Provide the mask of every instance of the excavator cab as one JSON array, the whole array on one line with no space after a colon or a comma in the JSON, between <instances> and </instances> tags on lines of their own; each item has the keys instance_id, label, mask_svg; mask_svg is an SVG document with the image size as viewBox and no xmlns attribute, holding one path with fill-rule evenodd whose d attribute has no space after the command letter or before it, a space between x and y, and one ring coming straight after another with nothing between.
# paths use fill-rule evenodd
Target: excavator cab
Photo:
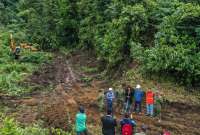
<instances>
[{"instance_id":1,"label":"excavator cab","mask_svg":"<svg viewBox=\"0 0 200 135\"><path fill-rule=\"evenodd\" d=\"M21 50L21 47L20 46L16 46L16 44L13 38L12 34L10 34L10 46L11 52L15 59L19 59L20 54Z\"/></svg>"},{"instance_id":2,"label":"excavator cab","mask_svg":"<svg viewBox=\"0 0 200 135\"><path fill-rule=\"evenodd\" d=\"M15 59L19 59L20 54L21 50L21 48L19 46L15 48L15 50L13 54L14 54Z\"/></svg>"},{"instance_id":3,"label":"excavator cab","mask_svg":"<svg viewBox=\"0 0 200 135\"><path fill-rule=\"evenodd\" d=\"M33 44L27 43L20 43L19 46L18 45L17 47L12 34L10 34L10 48L11 52L15 59L19 59L20 55L22 49L30 49L28 50L32 51L34 52L39 50L31 45Z\"/></svg>"}]
</instances>

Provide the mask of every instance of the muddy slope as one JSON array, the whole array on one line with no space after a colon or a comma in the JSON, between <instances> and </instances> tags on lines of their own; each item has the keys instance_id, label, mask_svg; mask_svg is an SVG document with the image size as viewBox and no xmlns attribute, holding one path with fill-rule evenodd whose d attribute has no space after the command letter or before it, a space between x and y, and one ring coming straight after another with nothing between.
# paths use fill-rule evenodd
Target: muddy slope
<instances>
[{"instance_id":1,"label":"muddy slope","mask_svg":"<svg viewBox=\"0 0 200 135\"><path fill-rule=\"evenodd\" d=\"M41 120L43 121L46 127L56 127L66 129L70 129L74 122L74 118L77 111L77 108L80 104L85 106L87 111L89 125L95 126L98 129L100 129L100 117L103 113L98 110L98 104L97 100L100 94L102 94L102 89L108 88L108 84L104 80L100 80L94 79L90 83L90 85L87 85L83 82L81 80L82 77L92 77L98 73L88 74L84 73L84 71L80 70L79 66L89 66L94 67L98 64L94 58L90 56L86 56L83 52L83 54L74 54L69 57L59 55L55 57L53 63L45 65L38 71L33 74L27 81L33 85L44 85L46 86L51 85L55 85L55 90L48 92L38 92L34 94L27 98L19 99L8 99L10 104L15 104L15 108L13 112L9 112L16 115L17 120L25 124L29 124ZM175 135L200 135L200 115L199 117L200 110L200 106L191 106L186 104L176 103L170 103L163 108L162 119L160 124L156 118L150 118L143 115L137 115L133 114L133 118L135 119L138 124L138 128L142 123L148 124L149 128L148 134L152 135L156 135L164 128L168 129ZM115 113L119 119L121 118L119 107ZM89 127L90 132L95 135L99 135L102 133L92 132L93 128Z\"/></svg>"}]
</instances>

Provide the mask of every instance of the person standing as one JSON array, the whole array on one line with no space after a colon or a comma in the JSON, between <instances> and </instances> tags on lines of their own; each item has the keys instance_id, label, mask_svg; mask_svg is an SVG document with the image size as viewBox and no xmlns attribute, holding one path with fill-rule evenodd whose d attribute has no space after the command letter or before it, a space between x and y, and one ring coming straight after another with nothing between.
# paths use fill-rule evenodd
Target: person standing
<instances>
[{"instance_id":1,"label":"person standing","mask_svg":"<svg viewBox=\"0 0 200 135\"><path fill-rule=\"evenodd\" d=\"M162 96L160 92L158 91L156 91L155 96L155 115L158 116L158 122L161 122L161 110L162 112L161 108L162 110L162 105L163 101L162 100Z\"/></svg>"},{"instance_id":2,"label":"person standing","mask_svg":"<svg viewBox=\"0 0 200 135\"><path fill-rule=\"evenodd\" d=\"M106 105L107 111L111 111L112 114L113 112L113 102L115 98L115 94L114 93L113 88L108 88L110 89L106 92L105 93Z\"/></svg>"},{"instance_id":3,"label":"person standing","mask_svg":"<svg viewBox=\"0 0 200 135\"><path fill-rule=\"evenodd\" d=\"M116 119L113 118L112 113L109 109L107 112L107 115L102 117L101 119L102 125L102 134L105 135L115 135L115 129L117 125L117 123Z\"/></svg>"},{"instance_id":4,"label":"person standing","mask_svg":"<svg viewBox=\"0 0 200 135\"><path fill-rule=\"evenodd\" d=\"M127 113L126 113L124 118L120 121L121 129L121 135L133 135L134 131L134 127L136 126L136 122L133 120L129 118L129 114Z\"/></svg>"},{"instance_id":5,"label":"person standing","mask_svg":"<svg viewBox=\"0 0 200 135\"><path fill-rule=\"evenodd\" d=\"M124 105L124 111L122 112L126 113L130 113L131 108L133 100L133 96L134 94L132 89L129 85L125 90L124 94L125 98Z\"/></svg>"},{"instance_id":6,"label":"person standing","mask_svg":"<svg viewBox=\"0 0 200 135\"><path fill-rule=\"evenodd\" d=\"M86 123L87 117L85 113L84 107L82 106L80 106L79 109L79 111L76 115L76 131L77 135L87 135L87 130Z\"/></svg>"},{"instance_id":7,"label":"person standing","mask_svg":"<svg viewBox=\"0 0 200 135\"><path fill-rule=\"evenodd\" d=\"M135 99L134 111L138 113L141 113L142 109L141 110L142 106L141 108L142 101L143 95L144 97L144 92L142 90L140 85L138 85L140 84L136 85L136 88L134 92L134 101Z\"/></svg>"},{"instance_id":8,"label":"person standing","mask_svg":"<svg viewBox=\"0 0 200 135\"><path fill-rule=\"evenodd\" d=\"M154 94L152 90L150 89L149 88L146 92L146 111L147 109L146 115L149 116L153 117L154 113Z\"/></svg>"}]
</instances>

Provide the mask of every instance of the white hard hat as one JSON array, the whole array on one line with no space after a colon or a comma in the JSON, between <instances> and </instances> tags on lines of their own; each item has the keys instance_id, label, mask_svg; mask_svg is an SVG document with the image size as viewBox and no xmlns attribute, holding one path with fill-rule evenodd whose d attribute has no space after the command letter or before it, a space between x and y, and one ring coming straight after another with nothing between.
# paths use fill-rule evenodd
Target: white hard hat
<instances>
[{"instance_id":1,"label":"white hard hat","mask_svg":"<svg viewBox=\"0 0 200 135\"><path fill-rule=\"evenodd\" d=\"M141 87L138 83L136 86L137 89L141 88Z\"/></svg>"},{"instance_id":2,"label":"white hard hat","mask_svg":"<svg viewBox=\"0 0 200 135\"><path fill-rule=\"evenodd\" d=\"M112 91L114 89L110 88L109 87L109 91Z\"/></svg>"}]
</instances>

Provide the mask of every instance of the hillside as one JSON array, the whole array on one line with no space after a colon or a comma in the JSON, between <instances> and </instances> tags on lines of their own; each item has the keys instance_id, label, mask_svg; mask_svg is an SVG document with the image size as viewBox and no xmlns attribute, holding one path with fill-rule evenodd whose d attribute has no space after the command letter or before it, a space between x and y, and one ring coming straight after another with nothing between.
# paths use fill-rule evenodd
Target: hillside
<instances>
[{"instance_id":1,"label":"hillside","mask_svg":"<svg viewBox=\"0 0 200 135\"><path fill-rule=\"evenodd\" d=\"M44 90L40 91L34 91L26 96L21 98L11 98L13 97L2 98L3 104L6 109L5 113L16 118L18 122L24 125L32 125L32 123L37 123L38 121L42 121L44 127L48 128L52 127L56 128L60 128L64 130L71 130L74 124L74 120L78 105L83 105L85 106L88 119L88 128L90 133L96 135L101 135L100 118L105 112L99 108L101 108L101 103L99 99L103 93L104 90L110 86L112 86L120 91L124 91L121 88L120 83L124 83L124 81L119 82L115 85L103 79L95 72L83 70L83 66L88 69L94 69L98 63L92 58L79 53L66 57L59 55L54 58L52 64L45 65L38 71L29 76L27 80L29 84L43 86L44 82L54 85L54 90L48 91ZM162 117L162 121L159 123L157 118L149 118L144 115L133 115L133 117L137 122L139 131L139 125L146 123L149 127L148 134L152 135L157 134L164 128L168 129L173 134L182 134L186 135L191 134L199 135L199 127L197 126L200 121L198 114L200 110L198 96L192 95L187 96L185 100L179 96L175 99L172 98L180 92L176 90L173 94L165 92L169 90L169 85L165 86L159 83L168 101L163 108ZM121 103L119 99L118 104L120 104L114 114L117 116L118 120L122 119L121 110ZM152 85L145 83L150 81L154 82L156 80L146 80L141 78L141 84L144 88ZM126 82L134 86L136 82L133 78L131 83L126 80ZM187 92L179 88L182 92L182 94L186 94ZM84 78L91 78L91 81L88 81ZM117 80L113 80L115 83ZM173 88L177 89L178 87Z\"/></svg>"},{"instance_id":2,"label":"hillside","mask_svg":"<svg viewBox=\"0 0 200 135\"><path fill-rule=\"evenodd\" d=\"M142 105L142 114L138 115L132 112L133 119L137 122L136 130L139 131L141 125L145 124L149 127L146 135L157 135L164 129L168 130L174 135L200 135L200 118L198 115L200 111L200 15L200 2L197 0L124 0L120 1L116 0L32 0L0 0L0 47L0 134L5 135L75 135L75 115L77 112L78 106L83 105L86 109L88 129L89 133L93 135L101 135L101 123L100 119L106 112L104 101L104 91L113 86L116 96L114 115L118 121L123 117L122 112L124 97L123 98L124 86L130 85L134 89L138 83L141 85L144 92L151 88L154 92L158 91L163 95L162 104L162 111L161 122L158 121L158 117L152 118L145 116L145 99ZM121 132L119 125L117 128L117 135Z\"/></svg>"}]
</instances>

